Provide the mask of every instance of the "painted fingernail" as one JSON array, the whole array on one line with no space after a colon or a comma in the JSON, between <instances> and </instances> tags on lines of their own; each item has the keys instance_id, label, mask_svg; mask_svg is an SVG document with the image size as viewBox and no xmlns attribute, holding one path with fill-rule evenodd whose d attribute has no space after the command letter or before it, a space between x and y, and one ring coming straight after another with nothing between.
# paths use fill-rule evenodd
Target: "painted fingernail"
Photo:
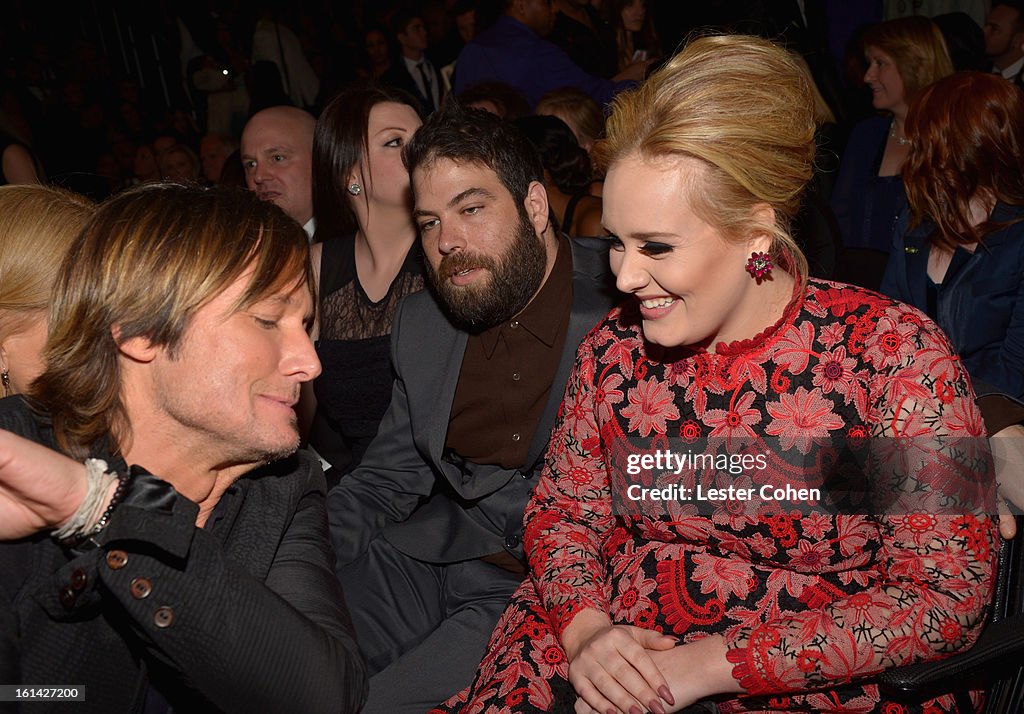
<instances>
[{"instance_id":1,"label":"painted fingernail","mask_svg":"<svg viewBox=\"0 0 1024 714\"><path fill-rule=\"evenodd\" d=\"M629 714L644 714L643 710L638 706L636 705L632 705L629 710Z\"/></svg>"},{"instance_id":2,"label":"painted fingernail","mask_svg":"<svg viewBox=\"0 0 1024 714\"><path fill-rule=\"evenodd\" d=\"M675 701L668 687L663 685L657 690L662 699L671 706L675 706Z\"/></svg>"},{"instance_id":3,"label":"painted fingernail","mask_svg":"<svg viewBox=\"0 0 1024 714\"><path fill-rule=\"evenodd\" d=\"M649 711L655 714L666 714L666 712L660 701L657 699L652 699L648 706Z\"/></svg>"},{"instance_id":4,"label":"painted fingernail","mask_svg":"<svg viewBox=\"0 0 1024 714\"><path fill-rule=\"evenodd\" d=\"M607 714L619 714L618 710L614 708L609 708L606 713Z\"/></svg>"}]
</instances>

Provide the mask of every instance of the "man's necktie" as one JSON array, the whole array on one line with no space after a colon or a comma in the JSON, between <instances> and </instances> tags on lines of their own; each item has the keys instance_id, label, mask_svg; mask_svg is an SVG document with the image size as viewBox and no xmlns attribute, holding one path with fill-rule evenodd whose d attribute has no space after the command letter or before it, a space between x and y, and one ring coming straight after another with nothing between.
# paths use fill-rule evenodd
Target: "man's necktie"
<instances>
[{"instance_id":1,"label":"man's necktie","mask_svg":"<svg viewBox=\"0 0 1024 714\"><path fill-rule=\"evenodd\" d=\"M426 98L428 113L433 111L436 107L434 103L431 83L426 71L424 62L419 62L417 65L423 83L425 98Z\"/></svg>"}]
</instances>

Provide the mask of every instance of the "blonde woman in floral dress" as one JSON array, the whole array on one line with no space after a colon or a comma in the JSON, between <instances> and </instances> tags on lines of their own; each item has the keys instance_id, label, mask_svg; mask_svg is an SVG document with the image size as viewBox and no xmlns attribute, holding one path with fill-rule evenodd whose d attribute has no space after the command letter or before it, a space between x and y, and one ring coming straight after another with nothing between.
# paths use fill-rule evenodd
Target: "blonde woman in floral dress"
<instances>
[{"instance_id":1,"label":"blonde woman in floral dress","mask_svg":"<svg viewBox=\"0 0 1024 714\"><path fill-rule=\"evenodd\" d=\"M987 507L989 459L981 449L983 427L965 371L938 327L919 311L860 288L806 279L806 265L787 230L812 169L814 122L809 90L789 56L767 41L737 36L696 39L638 90L616 101L600 156L608 168L603 225L613 234L612 267L626 299L582 343L541 478L524 518L531 572L498 625L474 684L438 708L438 712L662 713L710 702L721 712L949 712L976 707L978 696L952 693L912 704L887 701L872 679L885 669L943 656L971 646L984 622L992 590L997 534ZM681 473L677 484L747 487L818 486L825 494L818 504L717 499L700 507L684 498L632 503L622 497L630 488L670 485L651 468L630 480L629 469L644 455L686 446L763 457L764 464L737 476L714 469ZM851 464L864 463L874 491L869 506L853 507L858 481L843 481ZM861 449L871 453L867 461L834 464Z\"/></svg>"}]
</instances>

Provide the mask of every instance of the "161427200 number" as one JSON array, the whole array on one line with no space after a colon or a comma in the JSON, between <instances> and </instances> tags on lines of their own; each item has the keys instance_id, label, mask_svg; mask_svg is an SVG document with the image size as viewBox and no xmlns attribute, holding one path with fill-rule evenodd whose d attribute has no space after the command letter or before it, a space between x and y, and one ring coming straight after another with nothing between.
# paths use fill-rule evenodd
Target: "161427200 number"
<instances>
[{"instance_id":1,"label":"161427200 number","mask_svg":"<svg viewBox=\"0 0 1024 714\"><path fill-rule=\"evenodd\" d=\"M85 701L85 686L61 685L34 685L30 686L8 685L0 685L0 701Z\"/></svg>"}]
</instances>

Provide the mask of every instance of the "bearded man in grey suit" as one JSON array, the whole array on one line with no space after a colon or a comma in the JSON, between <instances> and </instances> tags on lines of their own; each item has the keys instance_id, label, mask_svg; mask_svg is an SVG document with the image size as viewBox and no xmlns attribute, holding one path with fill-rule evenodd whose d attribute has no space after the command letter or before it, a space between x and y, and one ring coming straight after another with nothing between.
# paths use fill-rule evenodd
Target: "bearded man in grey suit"
<instances>
[{"instance_id":1,"label":"bearded man in grey suit","mask_svg":"<svg viewBox=\"0 0 1024 714\"><path fill-rule=\"evenodd\" d=\"M470 683L490 635L509 597L525 575L522 530L523 509L538 476L549 437L579 342L616 302L604 241L570 239L561 234L550 216L539 156L516 128L487 113L449 104L431 116L405 149L404 158L412 179L415 211L432 290L409 296L397 311L392 336L392 360L396 375L392 403L359 468L344 478L329 494L329 515L339 574L372 675L367 712L421 713Z\"/></svg>"}]
</instances>

